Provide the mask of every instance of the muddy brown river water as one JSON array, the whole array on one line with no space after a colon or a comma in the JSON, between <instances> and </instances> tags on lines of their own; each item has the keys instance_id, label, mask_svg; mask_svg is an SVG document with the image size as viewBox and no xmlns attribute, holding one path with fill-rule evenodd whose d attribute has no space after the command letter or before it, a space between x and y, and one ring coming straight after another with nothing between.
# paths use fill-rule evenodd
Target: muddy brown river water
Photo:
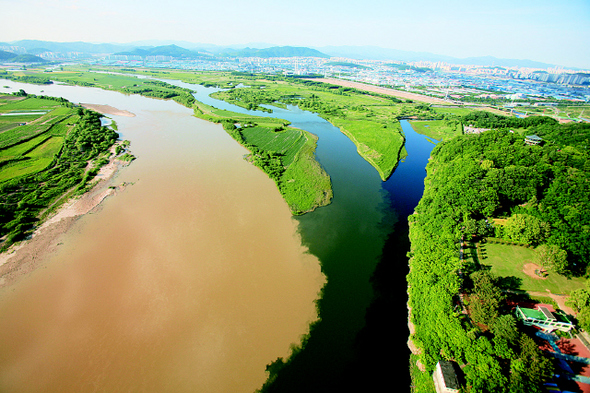
<instances>
[{"instance_id":1,"label":"muddy brown river water","mask_svg":"<svg viewBox=\"0 0 590 393\"><path fill-rule=\"evenodd\" d=\"M298 344L317 316L315 302L325 282L318 259L307 253L297 232L297 225L271 179L242 159L246 151L234 142L219 126L192 117L192 111L174 103L94 89L53 85L40 87L2 80L0 93L25 89L28 93L62 96L74 102L105 104L134 113L136 117L110 116L117 122L122 138L132 140L132 151L138 158L132 165L122 170L112 182L134 182L122 194L106 199L98 210L79 219L40 268L0 292L0 391L15 392L119 392L126 391L175 392L253 392L266 380L265 366L275 358L288 356L290 344Z\"/></svg>"}]
</instances>

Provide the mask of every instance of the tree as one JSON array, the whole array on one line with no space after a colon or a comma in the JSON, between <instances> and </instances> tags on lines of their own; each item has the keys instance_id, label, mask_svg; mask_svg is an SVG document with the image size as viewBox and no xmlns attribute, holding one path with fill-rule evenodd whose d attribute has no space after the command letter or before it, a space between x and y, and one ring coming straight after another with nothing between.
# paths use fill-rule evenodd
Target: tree
<instances>
[{"instance_id":1,"label":"tree","mask_svg":"<svg viewBox=\"0 0 590 393\"><path fill-rule=\"evenodd\" d=\"M567 260L567 252L561 249L555 245L550 245L545 244L538 246L535 250L535 262L545 269L549 268L559 274L568 274L569 266Z\"/></svg>"},{"instance_id":2,"label":"tree","mask_svg":"<svg viewBox=\"0 0 590 393\"><path fill-rule=\"evenodd\" d=\"M504 296L499 288L496 284L496 279L489 271L481 270L470 275L473 282L474 286L471 298L470 305L471 316L475 322L491 327L495 322L499 315L500 304L504 300Z\"/></svg>"},{"instance_id":3,"label":"tree","mask_svg":"<svg viewBox=\"0 0 590 393\"><path fill-rule=\"evenodd\" d=\"M516 325L516 321L512 315L507 314L499 317L495 320L492 326L492 332L496 337L500 337L511 343L515 342L518 337L518 331Z\"/></svg>"},{"instance_id":4,"label":"tree","mask_svg":"<svg viewBox=\"0 0 590 393\"><path fill-rule=\"evenodd\" d=\"M543 383L553 376L554 367L550 360L544 356L542 352L531 338L523 333L519 341L521 351L518 358L511 362L510 387L510 392L529 392L534 393L543 391Z\"/></svg>"},{"instance_id":5,"label":"tree","mask_svg":"<svg viewBox=\"0 0 590 393\"><path fill-rule=\"evenodd\" d=\"M590 330L590 281L588 281L585 288L583 288L572 291L569 297L566 301L566 305L570 306L578 313L577 316L579 326L586 330Z\"/></svg>"},{"instance_id":6,"label":"tree","mask_svg":"<svg viewBox=\"0 0 590 393\"><path fill-rule=\"evenodd\" d=\"M504 236L513 241L535 245L541 243L549 235L550 227L547 223L542 221L536 217L528 214L513 214L506 222L504 229Z\"/></svg>"}]
</instances>

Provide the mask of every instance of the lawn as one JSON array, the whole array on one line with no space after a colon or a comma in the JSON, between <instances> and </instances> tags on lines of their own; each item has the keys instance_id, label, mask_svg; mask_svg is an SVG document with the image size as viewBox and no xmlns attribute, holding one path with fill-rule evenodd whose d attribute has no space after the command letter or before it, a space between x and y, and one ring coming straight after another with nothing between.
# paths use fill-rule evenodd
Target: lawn
<instances>
[{"instance_id":1,"label":"lawn","mask_svg":"<svg viewBox=\"0 0 590 393\"><path fill-rule=\"evenodd\" d=\"M546 279L534 278L524 273L524 265L534 262L534 249L525 247L505 244L493 243L484 243L482 249L482 260L480 260L481 265L491 267L491 272L495 275L501 277L513 277L520 281L519 290L545 292L548 290L554 294L568 294L574 289L584 288L586 279L582 278L575 278L569 279L550 271Z\"/></svg>"},{"instance_id":2,"label":"lawn","mask_svg":"<svg viewBox=\"0 0 590 393\"><path fill-rule=\"evenodd\" d=\"M418 133L429 137L439 141L442 140L446 140L462 134L462 126L458 121L440 120L430 120L426 121L420 120L410 121L413 129Z\"/></svg>"}]
</instances>

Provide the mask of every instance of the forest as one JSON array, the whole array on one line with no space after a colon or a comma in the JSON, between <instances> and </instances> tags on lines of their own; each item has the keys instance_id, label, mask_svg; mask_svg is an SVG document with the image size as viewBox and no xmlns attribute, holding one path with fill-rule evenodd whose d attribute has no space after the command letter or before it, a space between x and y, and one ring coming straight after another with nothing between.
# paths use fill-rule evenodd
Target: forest
<instances>
[{"instance_id":1,"label":"forest","mask_svg":"<svg viewBox=\"0 0 590 393\"><path fill-rule=\"evenodd\" d=\"M587 139L590 134L590 125L559 125L550 119L505 119L480 113L463 117L465 122L499 129L475 135L465 135L437 144L427 167L424 195L410 218L410 271L407 277L411 320L415 330L411 338L425 373L413 372L416 392L429 391L430 377L438 359L454 360L461 366L467 391L488 392L540 392L553 372L553 363L543 355L527 330L520 326L510 311L507 281L485 269L465 263L460 252L462 239L483 239L491 237L512 241L534 248L537 255L548 257L547 268L550 273L568 276L587 276L590 256L590 160ZM521 127L527 123L526 134L534 133L552 140L540 146L527 146L521 134L509 131L508 127ZM588 289L578 290L577 305L590 316ZM462 312L464 306L469 313Z\"/></svg>"}]
</instances>

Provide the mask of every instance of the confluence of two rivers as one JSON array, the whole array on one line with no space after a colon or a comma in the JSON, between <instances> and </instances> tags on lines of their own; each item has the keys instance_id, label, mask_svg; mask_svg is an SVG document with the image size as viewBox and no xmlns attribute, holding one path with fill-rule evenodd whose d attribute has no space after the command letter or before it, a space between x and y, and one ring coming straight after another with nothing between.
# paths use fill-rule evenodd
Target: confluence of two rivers
<instances>
[{"instance_id":1,"label":"confluence of two rivers","mask_svg":"<svg viewBox=\"0 0 590 393\"><path fill-rule=\"evenodd\" d=\"M389 379L393 368L404 374L395 376L397 386L408 386L406 286L407 219L422 195L426 164L434 145L402 121L408 155L386 182L382 182L376 170L357 154L356 147L340 130L315 114L295 108L273 108L274 114L248 111L208 96L215 90L166 79L170 83L193 89L197 100L221 109L285 119L319 137L316 156L332 179L334 196L331 204L293 220L270 179L240 158L246 152L217 125L198 120L177 103L87 88L58 85L36 86L0 80L14 91L61 96L75 102L108 104L138 114L134 119L115 116L122 138L132 140L132 151L140 158L119 174L117 181L138 181L124 193L104 202L100 212L80 218L48 265L0 295L0 345L6 349L0 356L0 390L88 391L101 390L251 392L265 382L264 365L279 357L289 357L288 345L298 343L316 317L314 301L323 290L317 305L321 319L313 324L305 346L280 373L272 391L304 391L367 385L367 378Z\"/></svg>"}]
</instances>

